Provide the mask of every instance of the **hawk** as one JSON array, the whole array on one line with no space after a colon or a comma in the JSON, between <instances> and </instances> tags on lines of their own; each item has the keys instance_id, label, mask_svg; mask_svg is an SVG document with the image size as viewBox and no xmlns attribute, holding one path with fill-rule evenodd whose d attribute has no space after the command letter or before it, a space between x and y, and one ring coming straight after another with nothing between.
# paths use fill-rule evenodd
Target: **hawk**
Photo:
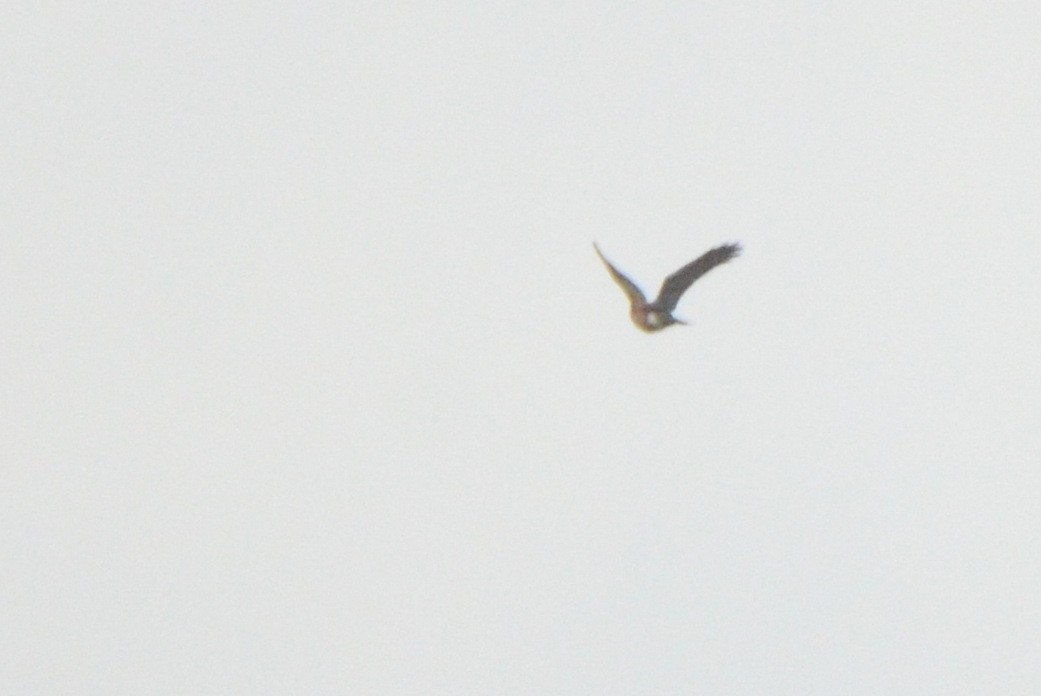
<instances>
[{"instance_id":1,"label":"hawk","mask_svg":"<svg viewBox=\"0 0 1041 696\"><path fill-rule=\"evenodd\" d=\"M649 303L640 288L608 261L594 241L594 249L614 280L626 294L630 302L630 318L637 327L648 333L655 332L674 324L687 324L671 315L681 297L696 280L717 266L722 264L739 255L742 249L739 244L727 244L712 249L668 276L663 282L657 297Z\"/></svg>"}]
</instances>

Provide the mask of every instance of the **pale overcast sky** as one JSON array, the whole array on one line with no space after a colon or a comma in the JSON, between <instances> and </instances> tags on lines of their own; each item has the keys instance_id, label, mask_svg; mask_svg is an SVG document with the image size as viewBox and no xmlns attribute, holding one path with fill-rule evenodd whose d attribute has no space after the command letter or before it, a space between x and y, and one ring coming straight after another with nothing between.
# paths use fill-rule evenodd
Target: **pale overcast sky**
<instances>
[{"instance_id":1,"label":"pale overcast sky","mask_svg":"<svg viewBox=\"0 0 1041 696\"><path fill-rule=\"evenodd\" d=\"M7 694L677 694L972 694L1041 694L1041 10L1037 3L879 2L40 3L1 9L0 377L0 692ZM742 242L745 254L701 280L676 310L690 325L647 336L628 323L626 302L593 253L592 242L652 293L665 275L720 242Z\"/></svg>"}]
</instances>

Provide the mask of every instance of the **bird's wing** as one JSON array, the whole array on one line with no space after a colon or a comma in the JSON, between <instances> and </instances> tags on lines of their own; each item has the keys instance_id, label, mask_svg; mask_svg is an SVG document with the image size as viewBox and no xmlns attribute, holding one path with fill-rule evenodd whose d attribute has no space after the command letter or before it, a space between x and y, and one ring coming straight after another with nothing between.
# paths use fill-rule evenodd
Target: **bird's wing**
<instances>
[{"instance_id":1,"label":"bird's wing","mask_svg":"<svg viewBox=\"0 0 1041 696\"><path fill-rule=\"evenodd\" d=\"M631 302L646 303L646 299L644 293L628 278L616 268L604 257L595 242L594 249L608 270L614 280L623 290Z\"/></svg>"},{"instance_id":2,"label":"bird's wing","mask_svg":"<svg viewBox=\"0 0 1041 696\"><path fill-rule=\"evenodd\" d=\"M695 281L715 267L728 261L740 253L741 247L737 244L729 244L712 249L667 277L664 281L654 304L666 311L670 312L674 310L680 298Z\"/></svg>"}]
</instances>

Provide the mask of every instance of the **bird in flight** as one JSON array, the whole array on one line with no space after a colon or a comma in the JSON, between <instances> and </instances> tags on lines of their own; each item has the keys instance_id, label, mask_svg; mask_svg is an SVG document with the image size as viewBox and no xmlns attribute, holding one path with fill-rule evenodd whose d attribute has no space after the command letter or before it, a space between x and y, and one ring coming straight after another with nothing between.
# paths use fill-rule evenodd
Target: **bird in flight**
<instances>
[{"instance_id":1,"label":"bird in flight","mask_svg":"<svg viewBox=\"0 0 1041 696\"><path fill-rule=\"evenodd\" d=\"M681 297L696 280L717 266L722 264L739 255L741 251L740 244L727 244L712 249L668 276L663 282L657 297L649 303L640 288L608 261L594 241L594 248L614 280L626 294L630 302L630 318L637 327L648 333L658 331L674 324L686 324L686 322L676 318L672 314Z\"/></svg>"}]
</instances>

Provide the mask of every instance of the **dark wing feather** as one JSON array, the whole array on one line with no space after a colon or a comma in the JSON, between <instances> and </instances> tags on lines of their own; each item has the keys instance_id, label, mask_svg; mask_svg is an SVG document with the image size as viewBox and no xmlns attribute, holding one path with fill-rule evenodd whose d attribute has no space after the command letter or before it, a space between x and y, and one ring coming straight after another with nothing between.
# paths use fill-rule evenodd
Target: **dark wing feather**
<instances>
[{"instance_id":1,"label":"dark wing feather","mask_svg":"<svg viewBox=\"0 0 1041 696\"><path fill-rule=\"evenodd\" d=\"M614 280L623 290L629 299L631 303L637 302L643 304L647 303L644 293L636 285L609 262L603 255L596 244L594 242L594 249L608 270Z\"/></svg>"},{"instance_id":2,"label":"dark wing feather","mask_svg":"<svg viewBox=\"0 0 1041 696\"><path fill-rule=\"evenodd\" d=\"M661 309L670 312L674 310L681 297L696 280L717 266L726 262L738 255L742 249L739 244L729 244L712 249L672 274L664 280L657 298L653 304Z\"/></svg>"}]
</instances>

